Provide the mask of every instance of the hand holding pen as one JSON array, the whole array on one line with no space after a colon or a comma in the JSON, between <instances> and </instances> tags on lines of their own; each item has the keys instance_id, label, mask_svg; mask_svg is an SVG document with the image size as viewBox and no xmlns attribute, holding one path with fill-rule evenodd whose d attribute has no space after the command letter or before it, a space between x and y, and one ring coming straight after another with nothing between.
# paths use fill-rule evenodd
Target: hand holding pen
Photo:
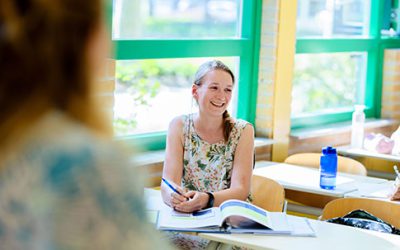
<instances>
[{"instance_id":1,"label":"hand holding pen","mask_svg":"<svg viewBox=\"0 0 400 250\"><path fill-rule=\"evenodd\" d=\"M183 191L181 191L177 190L181 188L177 187L175 187L171 184L172 183L164 178L162 178L162 182L167 185L169 189L173 191L172 193L171 191L171 206L173 206L173 207L178 204L185 201L189 200L189 198L184 195Z\"/></svg>"},{"instance_id":2,"label":"hand holding pen","mask_svg":"<svg viewBox=\"0 0 400 250\"><path fill-rule=\"evenodd\" d=\"M185 213L189 213L200 210L204 207L205 203L203 202L208 201L209 197L207 193L192 190L185 192L177 185L173 185L173 182L169 181L162 177L162 182L171 190L169 198L166 203L174 209L174 210ZM205 196L207 197L205 201Z\"/></svg>"}]
</instances>

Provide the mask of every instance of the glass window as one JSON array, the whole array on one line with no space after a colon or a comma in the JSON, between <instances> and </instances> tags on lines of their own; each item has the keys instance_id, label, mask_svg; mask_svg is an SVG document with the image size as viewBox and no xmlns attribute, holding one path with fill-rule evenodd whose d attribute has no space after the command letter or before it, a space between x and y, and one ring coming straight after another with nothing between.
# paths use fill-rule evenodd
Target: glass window
<instances>
[{"instance_id":1,"label":"glass window","mask_svg":"<svg viewBox=\"0 0 400 250\"><path fill-rule=\"evenodd\" d=\"M384 6L384 0L377 1L373 0L368 1L360 0L298 0L296 52L292 90L291 115L291 129L303 128L311 126L319 126L330 123L349 121L355 104L362 104L366 106L365 113L368 118L378 117L380 113L379 87L381 80L382 54L381 47L384 43L380 36L382 16L380 12Z\"/></svg>"},{"instance_id":2,"label":"glass window","mask_svg":"<svg viewBox=\"0 0 400 250\"><path fill-rule=\"evenodd\" d=\"M201 63L210 59L219 59L225 63L233 70L237 80L230 107L232 116L254 122L255 116L251 109L255 102L256 91L255 84L257 80L258 68L253 62L258 61L259 47L255 39L259 39L258 32L253 28L261 23L262 1L222 0L114 0L108 16L112 25L112 42L115 48L114 58L116 62L116 81L114 109L114 126L115 134L128 142L147 150L164 149L167 126L172 118L178 115L197 111L197 107L191 97L191 86L195 72Z\"/></svg>"},{"instance_id":3,"label":"glass window","mask_svg":"<svg viewBox=\"0 0 400 250\"><path fill-rule=\"evenodd\" d=\"M157 59L135 60L123 60L117 61L116 70L116 82L114 112L114 129L117 136L140 134L167 130L169 123L174 116L191 113L197 111L197 106L192 98L191 89L195 72L200 64L212 58L180 58L178 59ZM238 78L238 59L235 57L218 58L230 67L234 73L236 78ZM234 111L231 104L230 112L234 117ZM237 87L235 87L233 95L235 96ZM235 103L234 97L231 103Z\"/></svg>"},{"instance_id":4,"label":"glass window","mask_svg":"<svg viewBox=\"0 0 400 250\"><path fill-rule=\"evenodd\" d=\"M295 57L295 66L292 96L292 103L291 107L292 117L299 117L303 115L329 113L352 110L354 104L364 102L364 86L366 71L366 57L365 53L323 53L319 54L297 54Z\"/></svg>"},{"instance_id":5,"label":"glass window","mask_svg":"<svg viewBox=\"0 0 400 250\"><path fill-rule=\"evenodd\" d=\"M240 37L240 26L241 0L115 0L113 11L113 39L120 39L171 38L205 38L228 37Z\"/></svg>"},{"instance_id":6,"label":"glass window","mask_svg":"<svg viewBox=\"0 0 400 250\"><path fill-rule=\"evenodd\" d=\"M362 36L366 36L369 31L369 17L370 9L369 1L359 0L298 0L297 35L299 37L313 36L320 37L339 37Z\"/></svg>"}]
</instances>

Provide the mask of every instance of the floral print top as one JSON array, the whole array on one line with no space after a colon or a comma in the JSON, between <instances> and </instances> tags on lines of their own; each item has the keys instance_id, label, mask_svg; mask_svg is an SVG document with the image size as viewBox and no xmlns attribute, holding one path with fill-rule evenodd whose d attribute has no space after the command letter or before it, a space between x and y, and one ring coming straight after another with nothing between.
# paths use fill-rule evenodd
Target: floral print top
<instances>
[{"instance_id":1,"label":"floral print top","mask_svg":"<svg viewBox=\"0 0 400 250\"><path fill-rule=\"evenodd\" d=\"M235 122L229 138L227 142L220 142L211 144L203 140L195 131L193 119L193 114L189 115L183 116L184 122L184 154L183 171L182 186L190 190L194 190L204 192L214 192L230 188L233 165L235 151L242 132L245 127L249 123L243 120L237 119Z\"/></svg>"},{"instance_id":2,"label":"floral print top","mask_svg":"<svg viewBox=\"0 0 400 250\"><path fill-rule=\"evenodd\" d=\"M30 131L20 136L13 150L7 153L1 152L0 163L0 249L164 249L168 246L153 227L147 223L143 195L143 186L137 172L122 149L109 140L97 136L88 129L60 112L55 111L47 114L37 122L31 124Z\"/></svg>"}]
</instances>

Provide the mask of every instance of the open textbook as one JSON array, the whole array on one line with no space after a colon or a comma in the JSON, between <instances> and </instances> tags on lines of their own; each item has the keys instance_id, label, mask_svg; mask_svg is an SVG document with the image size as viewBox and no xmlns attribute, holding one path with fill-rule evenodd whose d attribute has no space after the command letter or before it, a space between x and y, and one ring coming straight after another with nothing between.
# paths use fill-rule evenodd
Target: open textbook
<instances>
[{"instance_id":1,"label":"open textbook","mask_svg":"<svg viewBox=\"0 0 400 250\"><path fill-rule=\"evenodd\" d=\"M227 200L219 206L191 213L181 213L168 208L162 209L159 214L157 225L158 229L163 230L176 231L199 232L224 233L244 233L267 234L279 234L305 236L315 236L314 232L307 219L301 218L290 218L285 213L279 212L269 212L249 203L238 200Z\"/></svg>"}]
</instances>

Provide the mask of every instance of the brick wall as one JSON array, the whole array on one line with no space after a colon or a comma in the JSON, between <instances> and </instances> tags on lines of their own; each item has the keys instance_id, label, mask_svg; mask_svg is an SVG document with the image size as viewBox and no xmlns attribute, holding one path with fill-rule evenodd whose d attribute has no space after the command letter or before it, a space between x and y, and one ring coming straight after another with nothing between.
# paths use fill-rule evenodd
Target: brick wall
<instances>
[{"instance_id":1,"label":"brick wall","mask_svg":"<svg viewBox=\"0 0 400 250\"><path fill-rule=\"evenodd\" d=\"M262 8L261 35L259 61L258 90L257 99L255 124L256 136L270 138L272 137L273 115L273 107L274 85L276 62L277 36L278 28L279 0L264 0ZM271 145L267 146L263 146L256 148L256 160L271 160Z\"/></svg>"},{"instance_id":2,"label":"brick wall","mask_svg":"<svg viewBox=\"0 0 400 250\"><path fill-rule=\"evenodd\" d=\"M262 10L261 39L260 46L259 65L258 88L258 92L256 110L256 117L255 121L256 129L256 136L261 137L272 137L272 127L273 105L274 82L275 74L276 58L277 40L279 5L279 0L264 0Z\"/></svg>"},{"instance_id":3,"label":"brick wall","mask_svg":"<svg viewBox=\"0 0 400 250\"><path fill-rule=\"evenodd\" d=\"M400 58L400 49L386 49L384 52L383 82L382 91L382 97L381 116L384 118L389 118L397 120L400 120Z\"/></svg>"}]
</instances>

